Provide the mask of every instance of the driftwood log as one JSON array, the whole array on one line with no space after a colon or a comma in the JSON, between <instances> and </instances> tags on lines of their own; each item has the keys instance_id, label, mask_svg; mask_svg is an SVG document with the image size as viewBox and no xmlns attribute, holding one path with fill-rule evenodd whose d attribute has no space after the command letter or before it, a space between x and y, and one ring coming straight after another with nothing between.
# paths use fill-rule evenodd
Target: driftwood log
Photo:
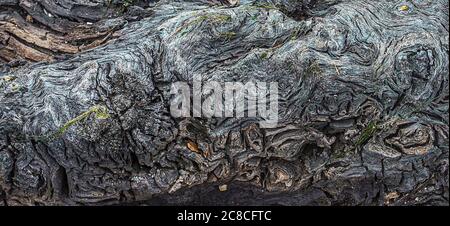
<instances>
[{"instance_id":1,"label":"driftwood log","mask_svg":"<svg viewBox=\"0 0 450 226\"><path fill-rule=\"evenodd\" d=\"M289 0L243 1L173 0L150 1L116 0L0 0L0 205L90 205L125 204L168 205L187 204L272 205L448 205L449 193L449 6L447 0L374 1L364 0ZM218 82L258 80L279 83L279 125L275 128L261 128L253 118L173 118L169 111L171 84L177 81L191 82L197 74L205 80Z\"/></svg>"}]
</instances>

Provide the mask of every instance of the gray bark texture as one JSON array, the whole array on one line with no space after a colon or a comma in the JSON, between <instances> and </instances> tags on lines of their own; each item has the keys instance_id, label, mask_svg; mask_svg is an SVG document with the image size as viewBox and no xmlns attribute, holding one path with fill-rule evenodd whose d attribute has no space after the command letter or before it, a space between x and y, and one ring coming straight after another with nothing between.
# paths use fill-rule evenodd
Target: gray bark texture
<instances>
[{"instance_id":1,"label":"gray bark texture","mask_svg":"<svg viewBox=\"0 0 450 226\"><path fill-rule=\"evenodd\" d=\"M447 0L374 1L364 0L279 0L254 1L174 0L149 1L115 0L0 0L0 205L186 205L449 205L449 4ZM279 124L276 128L262 129L254 118L173 118L169 112L171 84L178 81L192 82L192 78L200 74L205 82L257 81L279 82Z\"/></svg>"}]
</instances>

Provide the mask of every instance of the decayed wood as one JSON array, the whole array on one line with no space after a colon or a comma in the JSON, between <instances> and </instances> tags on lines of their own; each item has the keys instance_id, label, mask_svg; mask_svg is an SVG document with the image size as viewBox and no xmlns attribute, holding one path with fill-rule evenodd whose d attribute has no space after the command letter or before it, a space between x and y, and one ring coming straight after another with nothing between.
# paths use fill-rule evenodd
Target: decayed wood
<instances>
[{"instance_id":1,"label":"decayed wood","mask_svg":"<svg viewBox=\"0 0 450 226\"><path fill-rule=\"evenodd\" d=\"M18 1L0 1L0 44L0 62L7 63L14 60L23 59L34 62L39 61L51 62L59 55L76 53L91 49L103 44L115 37L114 32L127 22L123 19L117 19L109 22L114 16L120 16L127 11L123 8L112 8L106 5L107 1L102 4L97 4L91 3L86 6L73 4L72 9L80 8L74 15L67 9L58 6L52 1L39 1L22 0ZM74 2L68 1L58 1L59 4L66 3L68 6Z\"/></svg>"},{"instance_id":2,"label":"decayed wood","mask_svg":"<svg viewBox=\"0 0 450 226\"><path fill-rule=\"evenodd\" d=\"M0 0L0 59L6 66L0 69L0 205L94 205L136 203L152 204L309 205L449 205L449 128L448 11L447 0L424 1L420 3L360 0L347 1L331 0L252 0L234 6L230 0L164 0L152 7L154 15L144 19L152 11L139 7L139 2L148 4L152 1L135 1L124 8L126 0L113 0L115 7L107 6L107 0ZM258 81L279 83L279 125L275 128L261 128L256 118L174 118L169 112L173 94L170 90L175 81L190 83L197 76L215 83ZM52 63L37 63L8 70L24 63L22 59L33 61L59 61Z\"/></svg>"}]
</instances>

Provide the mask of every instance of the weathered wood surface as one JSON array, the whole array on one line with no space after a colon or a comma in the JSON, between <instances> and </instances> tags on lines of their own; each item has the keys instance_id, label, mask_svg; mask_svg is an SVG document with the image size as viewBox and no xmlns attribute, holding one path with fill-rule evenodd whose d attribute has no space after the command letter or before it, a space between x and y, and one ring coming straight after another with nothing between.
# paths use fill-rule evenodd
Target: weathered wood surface
<instances>
[{"instance_id":1,"label":"weathered wood surface","mask_svg":"<svg viewBox=\"0 0 450 226\"><path fill-rule=\"evenodd\" d=\"M15 0L0 0L0 198L0 205L89 205L134 203L157 204L241 204L326 205L448 205L449 161L448 43L449 13L447 0L377 1L290 0L244 1L232 6L224 1L189 1ZM280 127L273 129L263 129L250 119L172 118L168 111L170 85L177 81L190 81L194 75L203 75L205 80L222 82L254 79L279 82L280 88ZM39 139L62 128L80 115L84 116L54 139ZM229 184L227 191L218 192L219 184ZM107 112L101 112L93 106L105 106Z\"/></svg>"}]
</instances>

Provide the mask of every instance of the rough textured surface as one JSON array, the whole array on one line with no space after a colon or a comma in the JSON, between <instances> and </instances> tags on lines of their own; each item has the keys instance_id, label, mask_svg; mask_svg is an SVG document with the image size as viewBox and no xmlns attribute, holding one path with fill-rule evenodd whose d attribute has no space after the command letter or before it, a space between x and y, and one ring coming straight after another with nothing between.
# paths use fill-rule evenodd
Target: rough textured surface
<instances>
[{"instance_id":1,"label":"rough textured surface","mask_svg":"<svg viewBox=\"0 0 450 226\"><path fill-rule=\"evenodd\" d=\"M141 1L137 7L130 1L124 10L105 8L106 0L62 0L56 1L0 0L0 41L0 58L3 62L0 85L0 205L194 204L289 205L448 205L449 191L449 58L449 6L447 0L375 1L292 0L244 1L232 7L221 1ZM257 119L243 118L206 119L200 118L175 119L169 114L170 86L175 81L190 81L194 75L202 75L205 81L277 81L280 88L280 126L272 129L258 128ZM58 44L74 37L83 32L81 40L94 40L92 46L83 50L80 43ZM41 42L38 30L58 32ZM61 18L50 20L42 14L44 10ZM228 191L218 192L220 184L228 184ZM18 59L39 62L17 64ZM84 31L79 25L92 22ZM25 45L22 53L15 42ZM48 137L62 128L64 133ZM26 12L35 19L26 21ZM92 29L102 29L92 37ZM29 3L38 4L37 8L30 8ZM197 147L193 152L188 143Z\"/></svg>"}]
</instances>

